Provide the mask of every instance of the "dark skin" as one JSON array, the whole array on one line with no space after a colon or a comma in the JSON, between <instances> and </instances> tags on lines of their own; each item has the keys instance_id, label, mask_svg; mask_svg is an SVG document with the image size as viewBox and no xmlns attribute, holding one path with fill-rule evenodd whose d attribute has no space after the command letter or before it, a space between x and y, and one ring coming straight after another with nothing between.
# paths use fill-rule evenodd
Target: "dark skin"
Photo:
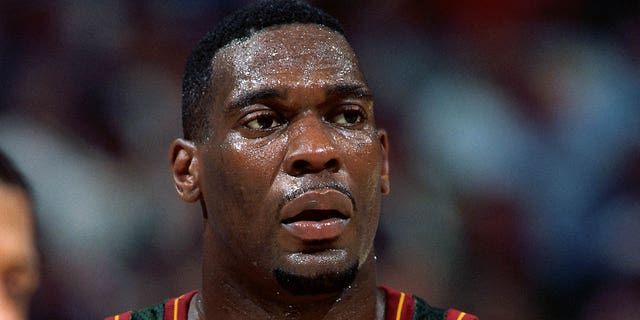
<instances>
[{"instance_id":1,"label":"dark skin","mask_svg":"<svg viewBox=\"0 0 640 320\"><path fill-rule=\"evenodd\" d=\"M310 24L291 24L263 29L244 41L236 41L218 51L214 60L212 86L205 102L211 105L209 137L200 144L178 138L171 146L170 156L177 192L184 201L201 201L204 218L204 244L202 306L205 313L223 319L383 319L384 296L376 287L373 242L378 222L381 196L389 191L386 132L375 127L372 99L352 49L343 36L321 26ZM275 269L313 280L319 275L343 272L357 265L357 275L347 288L328 292L296 294L281 285L274 276Z\"/></svg>"}]
</instances>

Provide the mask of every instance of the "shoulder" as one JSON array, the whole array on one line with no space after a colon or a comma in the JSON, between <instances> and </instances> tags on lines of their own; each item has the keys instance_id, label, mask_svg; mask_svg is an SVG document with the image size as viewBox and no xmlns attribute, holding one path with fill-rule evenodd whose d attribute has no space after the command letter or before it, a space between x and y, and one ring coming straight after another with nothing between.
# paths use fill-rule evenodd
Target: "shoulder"
<instances>
[{"instance_id":1,"label":"shoulder","mask_svg":"<svg viewBox=\"0 0 640 320\"><path fill-rule=\"evenodd\" d=\"M414 295L409 294L387 287L381 286L380 288L384 290L386 295L385 320L478 320L477 316L454 309L442 309L431 306L423 299Z\"/></svg>"},{"instance_id":2,"label":"shoulder","mask_svg":"<svg viewBox=\"0 0 640 320\"><path fill-rule=\"evenodd\" d=\"M168 319L187 320L187 315L190 302L193 297L197 292L197 289L177 297L169 299L162 303L149 307L135 311L129 311L110 317L104 319L106 320L161 320ZM169 316L165 318L165 314Z\"/></svg>"}]
</instances>

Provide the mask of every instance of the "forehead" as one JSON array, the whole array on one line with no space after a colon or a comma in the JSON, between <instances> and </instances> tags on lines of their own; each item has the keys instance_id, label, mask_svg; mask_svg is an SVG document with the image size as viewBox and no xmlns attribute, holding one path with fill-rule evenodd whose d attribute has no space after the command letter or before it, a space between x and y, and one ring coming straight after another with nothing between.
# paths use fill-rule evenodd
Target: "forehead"
<instances>
[{"instance_id":1,"label":"forehead","mask_svg":"<svg viewBox=\"0 0 640 320\"><path fill-rule=\"evenodd\" d=\"M310 87L326 87L338 84L359 84L364 85L364 80L359 68L356 56L351 47L342 35L325 27L313 24L290 24L281 26L275 26L259 31L247 39L241 41L233 42L220 50L216 55L213 66L216 84L226 84L232 93L265 88Z\"/></svg>"}]
</instances>

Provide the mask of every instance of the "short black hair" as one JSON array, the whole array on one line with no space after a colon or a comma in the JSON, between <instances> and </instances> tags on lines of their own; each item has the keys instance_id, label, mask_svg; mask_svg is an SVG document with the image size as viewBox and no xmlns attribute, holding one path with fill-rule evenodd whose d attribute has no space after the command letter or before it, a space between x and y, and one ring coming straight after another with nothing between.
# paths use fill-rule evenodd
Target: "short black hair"
<instances>
[{"instance_id":1,"label":"short black hair","mask_svg":"<svg viewBox=\"0 0 640 320\"><path fill-rule=\"evenodd\" d=\"M325 12L302 1L296 0L269 0L267 1L259 1L242 8L223 19L221 23L212 31L206 34L193 50L186 63L183 81L182 106L182 121L184 138L192 141L201 142L205 141L208 135L209 127L209 107L201 105L201 100L207 94L212 77L212 61L218 50L237 39L245 39L257 32L271 26L297 23L322 25L344 36L343 28L337 20Z\"/></svg>"},{"instance_id":2,"label":"short black hair","mask_svg":"<svg viewBox=\"0 0 640 320\"><path fill-rule=\"evenodd\" d=\"M25 179L10 159L6 155L1 149L0 151L0 184L3 184L17 187L24 191L29 197L31 193L30 188Z\"/></svg>"}]
</instances>

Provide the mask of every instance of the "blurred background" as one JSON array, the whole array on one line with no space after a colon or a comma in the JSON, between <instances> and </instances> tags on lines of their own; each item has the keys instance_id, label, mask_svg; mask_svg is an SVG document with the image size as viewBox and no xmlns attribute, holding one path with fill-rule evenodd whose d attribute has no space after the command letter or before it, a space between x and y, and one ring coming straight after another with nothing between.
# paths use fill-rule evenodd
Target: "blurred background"
<instances>
[{"instance_id":1,"label":"blurred background","mask_svg":"<svg viewBox=\"0 0 640 320\"><path fill-rule=\"evenodd\" d=\"M377 122L390 132L392 192L384 201L377 246L380 282L418 294L436 306L452 306L480 315L482 319L633 319L640 311L640 5L635 1L378 0L338 1L313 1L342 21L375 95ZM169 143L180 134L181 78L186 57L199 38L226 14L248 1L151 1L0 1L0 145L22 169L35 189L43 264L43 282L32 308L32 319L98 319L127 309L144 307L200 286L200 206L181 203L174 193L167 160Z\"/></svg>"}]
</instances>

